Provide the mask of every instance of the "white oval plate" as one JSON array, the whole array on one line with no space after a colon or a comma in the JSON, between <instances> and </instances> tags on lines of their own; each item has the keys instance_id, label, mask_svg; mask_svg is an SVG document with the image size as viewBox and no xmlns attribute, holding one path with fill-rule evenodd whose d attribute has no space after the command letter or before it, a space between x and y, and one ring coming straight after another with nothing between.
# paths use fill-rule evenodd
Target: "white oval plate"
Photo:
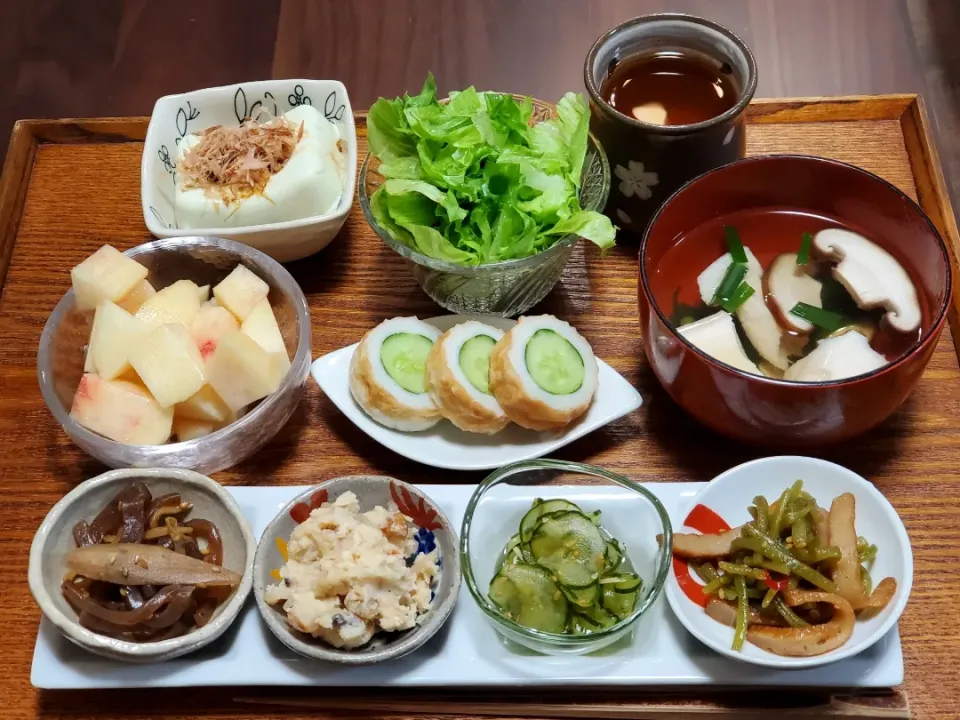
<instances>
[{"instance_id":1,"label":"white oval plate","mask_svg":"<svg viewBox=\"0 0 960 720\"><path fill-rule=\"evenodd\" d=\"M312 364L311 373L323 391L354 424L372 438L393 451L412 460L439 468L464 471L496 469L512 462L541 457L639 408L643 400L635 388L607 364L598 358L599 374L598 388L591 405L585 414L562 433L554 433L530 431L512 424L493 436L464 432L445 420L427 430L411 433L398 431L383 426L371 419L354 400L348 388L349 364L357 343L320 357ZM470 320L477 320L507 331L515 324L514 320L495 317L478 317L459 315L448 315L424 320L444 332L457 324Z\"/></svg>"},{"instance_id":2,"label":"white oval plate","mask_svg":"<svg viewBox=\"0 0 960 720\"><path fill-rule=\"evenodd\" d=\"M739 653L731 648L734 630L710 618L701 607L688 598L680 586L676 573L686 571L685 563L675 563L667 584L667 596L670 607L689 632L712 649L731 658L767 667L782 669L808 668L834 662L858 654L885 636L897 622L907 602L913 579L913 561L911 545L905 529L895 509L873 484L850 470L836 464L815 458L792 456L780 456L755 460L730 469L713 480L695 497L688 511L702 504L716 513L733 528L751 520L748 510L754 497L762 495L772 502L797 479L803 480L804 489L815 498L820 506L828 508L834 497L850 491L856 498L856 532L878 546L877 558L869 570L875 584L887 576L897 580L897 593L884 609L871 618L857 621L852 637L842 647L823 655L811 657L783 657L759 648L748 641ZM685 525L675 532L691 532L696 530Z\"/></svg>"}]
</instances>

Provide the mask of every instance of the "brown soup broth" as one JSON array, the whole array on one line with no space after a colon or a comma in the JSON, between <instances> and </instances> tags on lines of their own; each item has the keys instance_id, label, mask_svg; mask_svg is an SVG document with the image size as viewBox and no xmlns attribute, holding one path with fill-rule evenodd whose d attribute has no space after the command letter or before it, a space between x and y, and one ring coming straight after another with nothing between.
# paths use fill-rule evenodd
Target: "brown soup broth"
<instances>
[{"instance_id":1,"label":"brown soup broth","mask_svg":"<svg viewBox=\"0 0 960 720\"><path fill-rule=\"evenodd\" d=\"M782 207L744 210L720 216L679 237L675 244L665 253L649 278L651 294L662 303L661 307L674 326L718 312L716 308L708 307L701 301L697 278L708 265L727 252L723 226L731 225L736 228L745 247L750 248L766 272L779 254L799 252L803 232L814 234L826 228L841 228L857 232L877 243L863 230L827 217ZM822 297L824 309L839 312L859 322L869 323L876 330L870 345L890 361L897 359L917 344L924 330L930 327L931 313L929 299L913 277L913 269L898 257L905 270L910 274L917 289L922 318L920 329L914 332L902 334L880 321L884 310L859 311L847 292L831 276L829 263L818 263L816 277L825 283ZM814 346L811 342L804 355ZM767 304L773 309L768 295ZM754 353L751 346L747 354Z\"/></svg>"},{"instance_id":2,"label":"brown soup broth","mask_svg":"<svg viewBox=\"0 0 960 720\"><path fill-rule=\"evenodd\" d=\"M664 125L684 125L702 122L723 114L737 103L740 93L730 67L704 55L688 51L671 50L628 57L611 66L601 88L601 94L610 105L624 115ZM646 106L661 106L666 112L665 121L649 120L640 109Z\"/></svg>"}]
</instances>

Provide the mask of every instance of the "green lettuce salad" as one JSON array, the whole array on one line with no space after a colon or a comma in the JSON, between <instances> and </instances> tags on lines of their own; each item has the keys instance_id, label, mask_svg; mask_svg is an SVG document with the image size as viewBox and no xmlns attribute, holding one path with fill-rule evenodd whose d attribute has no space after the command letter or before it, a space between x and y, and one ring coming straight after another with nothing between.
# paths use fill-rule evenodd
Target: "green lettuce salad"
<instances>
[{"instance_id":1,"label":"green lettuce salad","mask_svg":"<svg viewBox=\"0 0 960 720\"><path fill-rule=\"evenodd\" d=\"M581 173L587 150L589 117L588 107L581 94L567 93L557 104L557 117L529 126L533 107L530 97L519 103L510 95L476 91L474 87L450 94L449 103L438 103L434 79L431 73L418 96L378 100L370 110L367 121L368 139L372 153L381 161L379 171L386 180L369 200L375 220L396 240L432 258L462 265L476 265L527 257L547 249L570 233L577 234L606 249L614 245L616 229L605 215L581 209L578 197Z\"/></svg>"}]
</instances>

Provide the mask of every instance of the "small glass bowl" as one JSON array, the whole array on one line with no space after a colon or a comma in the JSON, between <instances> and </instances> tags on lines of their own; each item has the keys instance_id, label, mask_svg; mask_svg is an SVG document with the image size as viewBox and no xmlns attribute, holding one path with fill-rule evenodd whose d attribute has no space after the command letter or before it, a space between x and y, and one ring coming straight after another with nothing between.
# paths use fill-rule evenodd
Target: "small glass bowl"
<instances>
[{"instance_id":1,"label":"small glass bowl","mask_svg":"<svg viewBox=\"0 0 960 720\"><path fill-rule=\"evenodd\" d=\"M396 240L376 221L370 206L370 199L385 180L378 172L380 161L368 152L360 171L358 194L361 207L368 223L387 246L405 258L421 288L439 305L455 314L480 314L512 317L524 312L542 300L558 281L579 237L569 234L544 251L525 258L475 266L463 266L431 258ZM602 211L609 195L611 179L608 161L599 142L591 132L581 176L580 203L584 210ZM554 105L534 99L531 122L539 122L556 115ZM523 96L513 96L520 102Z\"/></svg>"},{"instance_id":2,"label":"small glass bowl","mask_svg":"<svg viewBox=\"0 0 960 720\"><path fill-rule=\"evenodd\" d=\"M159 289L181 279L191 280L200 285L215 285L241 263L270 285L269 299L293 364L277 390L236 421L213 433L195 440L159 445L129 445L117 442L86 429L70 417L73 396L83 374L84 350L89 338L93 313L77 311L72 289L65 294L48 319L41 336L38 352L38 378L44 400L56 420L72 440L86 452L110 467L180 467L210 474L232 466L251 456L276 435L289 419L302 398L311 359L311 330L309 310L302 290L287 270L264 253L243 244L217 237L181 237L150 242L131 249L125 253L148 268L148 280Z\"/></svg>"},{"instance_id":3,"label":"small glass bowl","mask_svg":"<svg viewBox=\"0 0 960 720\"><path fill-rule=\"evenodd\" d=\"M467 506L460 534L461 567L469 591L494 628L506 638L535 651L552 655L579 655L602 649L631 633L640 617L655 603L667 581L672 549L672 527L666 510L655 496L641 485L625 477L594 466L557 460L531 460L508 465L486 477L473 494ZM545 499L563 498L577 504L586 512L601 509L601 526L624 546L626 558L644 582L633 613L611 628L584 636L548 633L524 627L506 618L488 598L487 589L494 575L497 561L508 539L516 532L522 517L537 497ZM657 535L663 535L662 547L657 541Z\"/></svg>"}]
</instances>

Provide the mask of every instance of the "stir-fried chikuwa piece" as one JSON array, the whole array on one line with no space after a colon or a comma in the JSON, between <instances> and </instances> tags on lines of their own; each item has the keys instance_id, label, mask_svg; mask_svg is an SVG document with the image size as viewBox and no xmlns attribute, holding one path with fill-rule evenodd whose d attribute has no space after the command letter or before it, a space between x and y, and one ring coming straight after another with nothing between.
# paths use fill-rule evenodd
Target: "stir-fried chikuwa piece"
<instances>
[{"instance_id":1,"label":"stir-fried chikuwa piece","mask_svg":"<svg viewBox=\"0 0 960 720\"><path fill-rule=\"evenodd\" d=\"M78 547L67 554L64 561L69 573L61 584L64 598L78 614L79 622L92 631L121 639L140 642L164 640L184 634L209 622L216 609L240 582L242 576L222 566L224 555L223 541L216 525L205 519L184 519L193 507L176 493L154 497L142 483L134 482L111 500L91 522L79 521L72 530Z\"/></svg>"},{"instance_id":2,"label":"stir-fried chikuwa piece","mask_svg":"<svg viewBox=\"0 0 960 720\"><path fill-rule=\"evenodd\" d=\"M777 655L803 657L820 655L842 646L852 635L858 612L872 612L882 609L894 596L897 586L894 578L886 578L873 587L868 568L876 556L876 547L855 533L855 497L848 492L834 499L828 511L818 506L815 499L804 491L799 479L772 504L759 495L749 509L752 521L719 534L674 534L673 554L686 561L703 582L702 591L710 597L705 610L711 618L735 628L733 649L740 649L745 640Z\"/></svg>"}]
</instances>

